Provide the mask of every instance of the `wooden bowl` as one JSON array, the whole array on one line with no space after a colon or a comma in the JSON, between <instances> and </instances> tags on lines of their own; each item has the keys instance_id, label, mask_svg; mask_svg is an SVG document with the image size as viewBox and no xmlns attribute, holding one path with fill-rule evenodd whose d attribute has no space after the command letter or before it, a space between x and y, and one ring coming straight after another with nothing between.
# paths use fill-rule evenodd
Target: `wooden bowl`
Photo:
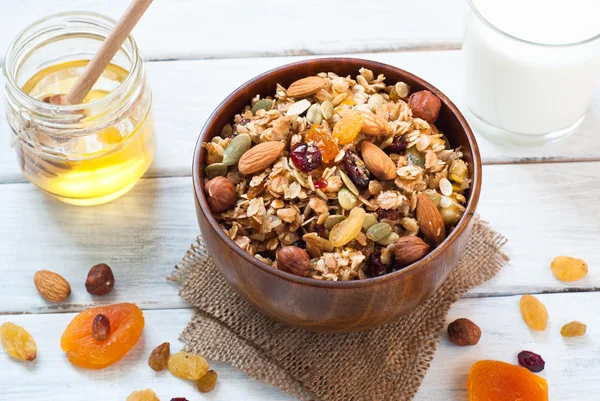
<instances>
[{"instance_id":1,"label":"wooden bowl","mask_svg":"<svg viewBox=\"0 0 600 401\"><path fill-rule=\"evenodd\" d=\"M351 332L367 330L391 322L408 313L434 293L457 264L471 232L481 187L481 161L475 138L465 119L458 109L443 93L417 76L392 66L368 60L349 58L318 58L286 65L264 73L249 81L229 95L215 110L202 129L195 149L192 173L198 222L209 252L220 272L233 288L259 310L274 319L289 325L313 331L330 332ZM399 271L379 277L345 282L323 281L300 277L275 269L246 253L227 237L211 213L204 192L204 171L206 153L201 145L220 133L223 126L231 122L234 116L246 106L256 94L274 95L277 83L286 87L298 79L322 72L333 72L341 76L356 76L361 67L370 68L376 75L383 73L388 83L403 81L409 84L412 92L427 89L436 94L442 100L442 107L436 125L445 133L452 145L462 147L472 180L465 213L455 228L442 244L421 260Z\"/></svg>"}]
</instances>

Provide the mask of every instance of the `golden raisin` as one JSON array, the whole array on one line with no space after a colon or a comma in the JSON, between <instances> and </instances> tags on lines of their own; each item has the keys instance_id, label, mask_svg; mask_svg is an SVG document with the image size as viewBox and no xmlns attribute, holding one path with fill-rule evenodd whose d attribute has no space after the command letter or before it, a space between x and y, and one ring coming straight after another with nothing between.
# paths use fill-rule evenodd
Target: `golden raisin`
<instances>
[{"instance_id":1,"label":"golden raisin","mask_svg":"<svg viewBox=\"0 0 600 401\"><path fill-rule=\"evenodd\" d=\"M210 392L215 388L218 376L217 372L213 370L209 370L207 373L198 380L197 385L200 392L206 393Z\"/></svg>"},{"instance_id":2,"label":"golden raisin","mask_svg":"<svg viewBox=\"0 0 600 401\"><path fill-rule=\"evenodd\" d=\"M326 130L318 124L313 124L310 129L306 136L306 142L312 141L317 146L321 153L323 162L327 163L334 159L339 152L339 148L331 134Z\"/></svg>"},{"instance_id":3,"label":"golden raisin","mask_svg":"<svg viewBox=\"0 0 600 401\"><path fill-rule=\"evenodd\" d=\"M530 328L537 331L543 331L547 328L548 318L548 313L545 307L536 297L526 294L528 295L523 295L520 301L520 309L523 319Z\"/></svg>"},{"instance_id":4,"label":"golden raisin","mask_svg":"<svg viewBox=\"0 0 600 401\"><path fill-rule=\"evenodd\" d=\"M585 335L587 329L586 325L582 323L577 321L573 321L565 325L561 328L561 335L564 337L577 337Z\"/></svg>"},{"instance_id":5,"label":"golden raisin","mask_svg":"<svg viewBox=\"0 0 600 401\"><path fill-rule=\"evenodd\" d=\"M146 390L135 391L130 394L127 398L126 401L160 401L156 394L150 389L144 389Z\"/></svg>"},{"instance_id":6,"label":"golden raisin","mask_svg":"<svg viewBox=\"0 0 600 401\"><path fill-rule=\"evenodd\" d=\"M198 380L208 372L209 366L206 360L202 356L184 352L179 352L170 356L168 363L168 370L174 375L181 378L191 380Z\"/></svg>"},{"instance_id":7,"label":"golden raisin","mask_svg":"<svg viewBox=\"0 0 600 401\"><path fill-rule=\"evenodd\" d=\"M36 359L37 350L37 346L33 338L24 328L8 322L0 326L0 336L3 348L9 356L21 360L28 361L32 361Z\"/></svg>"},{"instance_id":8,"label":"golden raisin","mask_svg":"<svg viewBox=\"0 0 600 401\"><path fill-rule=\"evenodd\" d=\"M360 132L363 124L363 118L361 113L351 113L338 121L334 127L333 136L338 139L339 144L347 144L352 142Z\"/></svg>"},{"instance_id":9,"label":"golden raisin","mask_svg":"<svg viewBox=\"0 0 600 401\"><path fill-rule=\"evenodd\" d=\"M359 207L355 207L350 212L347 218L334 226L330 231L329 240L335 247L339 247L343 246L355 238L360 233L365 217L366 213L364 209Z\"/></svg>"},{"instance_id":10,"label":"golden raisin","mask_svg":"<svg viewBox=\"0 0 600 401\"><path fill-rule=\"evenodd\" d=\"M158 372L163 370L167 367L170 354L170 342L165 342L156 347L152 352L150 356L148 361L148 365L154 370Z\"/></svg>"},{"instance_id":11,"label":"golden raisin","mask_svg":"<svg viewBox=\"0 0 600 401\"><path fill-rule=\"evenodd\" d=\"M580 259L566 256L557 256L552 262L550 266L553 275L559 280L565 282L571 282L579 280L586 276L588 272L588 267L586 262Z\"/></svg>"},{"instance_id":12,"label":"golden raisin","mask_svg":"<svg viewBox=\"0 0 600 401\"><path fill-rule=\"evenodd\" d=\"M470 371L468 378L468 383L469 401L513 401L517 400L530 401L548 401L548 386L547 382L544 378L540 377L523 367L518 366L498 361L486 360L475 362Z\"/></svg>"}]
</instances>

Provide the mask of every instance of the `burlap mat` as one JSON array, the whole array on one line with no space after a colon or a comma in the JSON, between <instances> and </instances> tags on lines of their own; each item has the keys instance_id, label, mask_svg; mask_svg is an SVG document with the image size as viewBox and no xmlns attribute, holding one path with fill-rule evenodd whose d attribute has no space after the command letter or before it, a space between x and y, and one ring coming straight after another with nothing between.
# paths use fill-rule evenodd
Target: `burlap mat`
<instances>
[{"instance_id":1,"label":"burlap mat","mask_svg":"<svg viewBox=\"0 0 600 401\"><path fill-rule=\"evenodd\" d=\"M471 238L459 264L436 293L412 313L391 324L367 332L347 334L318 334L292 328L276 322L258 312L231 289L217 271L209 257L201 237L197 238L170 278L181 282L180 295L199 309L182 334L187 351L198 353L211 360L229 363L257 379L272 384L299 398L327 401L369 401L412 400L422 381L433 357L444 328L446 315L451 305L470 289L492 278L504 265L508 259L501 249L506 240L485 223L477 220Z\"/></svg>"}]
</instances>

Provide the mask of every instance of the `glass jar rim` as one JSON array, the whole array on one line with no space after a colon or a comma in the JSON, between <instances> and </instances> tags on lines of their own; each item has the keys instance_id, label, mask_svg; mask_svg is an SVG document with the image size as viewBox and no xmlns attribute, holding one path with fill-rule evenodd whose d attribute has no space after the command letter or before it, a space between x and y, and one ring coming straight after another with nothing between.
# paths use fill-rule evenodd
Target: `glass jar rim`
<instances>
[{"instance_id":1,"label":"glass jar rim","mask_svg":"<svg viewBox=\"0 0 600 401\"><path fill-rule=\"evenodd\" d=\"M496 32L504 36L509 38L523 43L542 47L551 48L561 48L582 45L593 42L600 39L600 32L593 36L583 40L574 42L566 43L544 43L527 40L511 34L501 29L497 26L484 17L473 2L473 0L466 0L472 12L486 25Z\"/></svg>"},{"instance_id":2,"label":"glass jar rim","mask_svg":"<svg viewBox=\"0 0 600 401\"><path fill-rule=\"evenodd\" d=\"M16 95L21 103L31 102L38 107L43 108L49 108L63 112L76 112L81 109L81 105L62 105L50 104L34 98L25 93L21 87L17 84L13 64L17 58L20 42L28 38L28 35L34 35L43 24L53 20L68 17L76 17L86 18L103 23L111 30L117 24L116 20L101 14L93 12L79 11L69 11L65 12L55 13L35 21L22 30L11 42L6 53L4 62L3 73L6 79L6 83L10 86L13 95ZM127 45L130 49L131 59L131 66L128 71L126 78L113 90L105 96L99 99L86 103L86 107L93 107L105 102L110 102L118 96L121 89L129 87L132 81L138 73L141 64L140 55L137 45L131 33L122 44L120 49L124 49Z\"/></svg>"}]
</instances>

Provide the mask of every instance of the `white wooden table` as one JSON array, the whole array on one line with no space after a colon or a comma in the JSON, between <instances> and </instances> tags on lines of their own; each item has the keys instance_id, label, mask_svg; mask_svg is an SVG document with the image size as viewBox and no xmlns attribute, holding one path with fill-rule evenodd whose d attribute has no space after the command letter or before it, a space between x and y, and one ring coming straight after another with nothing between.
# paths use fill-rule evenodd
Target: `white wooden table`
<instances>
[{"instance_id":1,"label":"white wooden table","mask_svg":"<svg viewBox=\"0 0 600 401\"><path fill-rule=\"evenodd\" d=\"M22 177L9 144L9 128L4 118L0 118L0 131L4 138L0 147L0 323L10 320L27 328L38 342L38 359L33 363L17 363L0 351L0 400L124 400L132 390L152 387L163 401L179 395L191 400L290 400L282 391L252 380L233 368L218 364L219 388L209 395L200 395L192 384L149 369L145 360L155 345L170 340L173 351L181 348L178 335L194 312L177 294L178 287L164 279L199 232L194 211L190 174L192 153L198 132L212 109L234 88L264 70L302 58L323 54L352 54L392 64L418 74L441 89L461 107L463 103L463 83L460 48L464 7L463 0L279 1L248 2L240 0L157 0L133 33L145 57L153 91L159 146L155 162L146 175L128 195L110 204L91 208L69 207L43 195ZM478 347L456 348L444 337L416 400L465 401L467 371L477 359L496 359L515 363L517 353L526 348L540 353L548 363L542 375L550 381L551 400L597 399L600 370L600 273L600 205L600 86L585 121L573 136L557 144L537 149L502 148L479 137L484 165L484 181L479 213L510 240L505 249L512 261L492 282L474 290L452 307L448 320L466 316L479 324L484 334ZM70 366L58 344L63 330L76 313L90 306L127 301L137 303L145 311L146 327L141 341L120 363L101 371L87 371ZM11 39L31 21L54 12L76 9L95 11L118 17L126 5L122 0L21 0L0 2L0 51L3 55ZM73 294L63 305L48 304L37 294L31 278L39 268L60 272L73 286ZM532 333L524 326L517 307L520 294L537 293L550 312L550 325L545 333ZM579 282L567 286L553 279L548 266L553 257L562 254L580 257L590 264L590 274ZM117 280L115 291L105 298L91 298L83 285L89 267L101 261L113 266ZM566 340L559 335L560 327L571 319L588 323L588 334L584 339Z\"/></svg>"}]
</instances>

